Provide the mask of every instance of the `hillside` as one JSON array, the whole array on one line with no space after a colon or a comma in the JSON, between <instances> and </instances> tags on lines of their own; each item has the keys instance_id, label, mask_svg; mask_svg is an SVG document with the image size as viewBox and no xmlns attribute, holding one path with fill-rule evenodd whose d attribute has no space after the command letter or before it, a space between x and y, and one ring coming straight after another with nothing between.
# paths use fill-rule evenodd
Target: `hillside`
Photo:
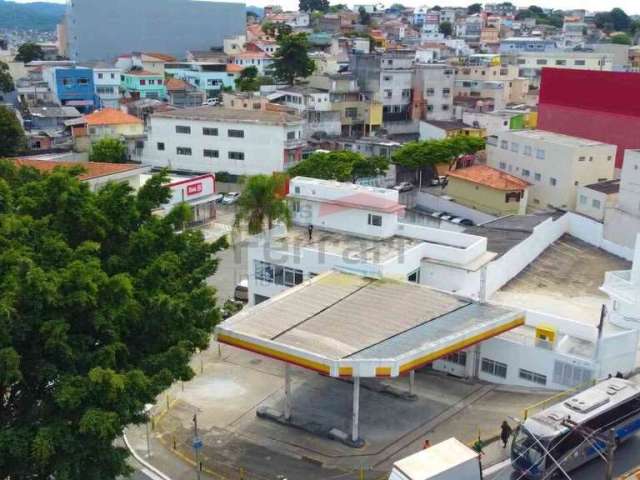
<instances>
[{"instance_id":1,"label":"hillside","mask_svg":"<svg viewBox=\"0 0 640 480\"><path fill-rule=\"evenodd\" d=\"M66 9L65 5L43 2L20 4L13 2L4 0L0 0L0 29L13 29L55 30L57 24L61 21Z\"/></svg>"}]
</instances>

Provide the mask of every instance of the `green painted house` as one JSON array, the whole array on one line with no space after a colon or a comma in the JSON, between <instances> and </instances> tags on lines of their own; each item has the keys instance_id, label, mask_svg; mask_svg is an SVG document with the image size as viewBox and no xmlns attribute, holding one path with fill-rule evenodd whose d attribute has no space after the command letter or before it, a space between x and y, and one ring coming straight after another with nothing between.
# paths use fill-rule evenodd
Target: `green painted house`
<instances>
[{"instance_id":1,"label":"green painted house","mask_svg":"<svg viewBox=\"0 0 640 480\"><path fill-rule=\"evenodd\" d=\"M125 96L129 97L150 98L163 100L167 97L167 93L163 75L143 70L132 70L121 75L121 88Z\"/></svg>"}]
</instances>

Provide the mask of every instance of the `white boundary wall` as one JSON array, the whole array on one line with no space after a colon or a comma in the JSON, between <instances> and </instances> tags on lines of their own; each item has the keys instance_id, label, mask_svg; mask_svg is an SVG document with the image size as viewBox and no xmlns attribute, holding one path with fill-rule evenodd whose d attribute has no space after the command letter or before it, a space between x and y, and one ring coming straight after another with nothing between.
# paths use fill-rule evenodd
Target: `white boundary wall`
<instances>
[{"instance_id":1,"label":"white boundary wall","mask_svg":"<svg viewBox=\"0 0 640 480\"><path fill-rule=\"evenodd\" d=\"M590 244L629 261L633 260L633 249L628 248L614 243L604 238L604 225L597 221L573 212L569 212L564 215L568 221L568 228L567 232L573 236Z\"/></svg>"},{"instance_id":2,"label":"white boundary wall","mask_svg":"<svg viewBox=\"0 0 640 480\"><path fill-rule=\"evenodd\" d=\"M464 218L470 219L477 224L479 224L495 220L497 217L488 214L465 206L457 203L426 192L418 191L416 197L416 205L431 210L445 212Z\"/></svg>"}]
</instances>

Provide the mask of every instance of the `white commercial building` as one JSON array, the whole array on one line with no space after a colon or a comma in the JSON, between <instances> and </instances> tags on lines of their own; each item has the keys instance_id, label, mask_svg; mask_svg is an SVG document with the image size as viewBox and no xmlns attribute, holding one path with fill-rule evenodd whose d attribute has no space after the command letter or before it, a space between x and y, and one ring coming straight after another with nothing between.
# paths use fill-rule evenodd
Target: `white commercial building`
<instances>
[{"instance_id":1,"label":"white commercial building","mask_svg":"<svg viewBox=\"0 0 640 480\"><path fill-rule=\"evenodd\" d=\"M629 249L634 248L635 236L640 230L640 150L626 150L620 178L619 192L615 206L606 210L604 222L604 237L611 242Z\"/></svg>"},{"instance_id":2,"label":"white commercial building","mask_svg":"<svg viewBox=\"0 0 640 480\"><path fill-rule=\"evenodd\" d=\"M614 178L614 162L617 146L599 142L540 130L502 131L487 139L487 165L509 173L530 183L530 206L534 209L548 206L566 209L575 209L577 187L610 180Z\"/></svg>"},{"instance_id":3,"label":"white commercial building","mask_svg":"<svg viewBox=\"0 0 640 480\"><path fill-rule=\"evenodd\" d=\"M528 78L533 86L538 86L540 82L540 77L542 68L555 68L588 70L613 71L614 56L612 54L592 52L576 51L565 51L555 50L544 52L526 52L517 54L516 60L520 76Z\"/></svg>"},{"instance_id":4,"label":"white commercial building","mask_svg":"<svg viewBox=\"0 0 640 480\"><path fill-rule=\"evenodd\" d=\"M279 112L230 109L215 107L198 107L154 114L150 119L150 133L144 152L144 162L157 167L167 167L172 170L180 170L198 172L213 172L224 171L238 175L268 174L283 171L301 159L303 120L297 116Z\"/></svg>"},{"instance_id":5,"label":"white commercial building","mask_svg":"<svg viewBox=\"0 0 640 480\"><path fill-rule=\"evenodd\" d=\"M537 293L533 297L505 285L553 245L550 253L557 255L568 249L571 262L577 256L589 263L590 275L603 275L607 267L625 265L623 261L574 240L560 240L570 229L570 212L560 217L539 215L505 217L460 233L404 223L401 219L404 208L399 202L397 191L297 177L290 182L290 198L295 226L287 230L282 226L250 239L248 249L248 283L251 304L266 303L247 315L251 317L273 308L290 295L289 303L295 303L296 293L326 281L328 289L375 288L373 284L360 284L339 275L315 277L336 270L352 276L422 284L437 290L452 293L473 306L520 309L526 304L524 324L513 325L511 330L472 346L465 346L444 357L434 358L432 368L463 377L475 377L495 383L538 388L564 389L619 371L628 372L634 369L639 332L607 324L599 330L590 318L599 318L600 306L606 299L598 292L575 292L590 301L577 308L569 307L562 301ZM562 264L558 259L545 259L533 269L545 268L546 263ZM576 320L563 316L558 312L577 312ZM556 280L566 286L565 270ZM528 288L531 280L523 279L521 283ZM311 308L322 311L321 305L315 304ZM589 320L582 319L583 312L588 312ZM391 377L398 373L392 367ZM285 293L290 287L301 286Z\"/></svg>"}]
</instances>

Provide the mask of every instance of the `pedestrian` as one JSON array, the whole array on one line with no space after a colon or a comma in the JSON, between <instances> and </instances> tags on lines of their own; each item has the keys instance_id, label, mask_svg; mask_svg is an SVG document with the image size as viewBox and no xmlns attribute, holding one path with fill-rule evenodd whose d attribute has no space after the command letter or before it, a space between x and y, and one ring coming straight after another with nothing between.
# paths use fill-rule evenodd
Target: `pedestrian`
<instances>
[{"instance_id":1,"label":"pedestrian","mask_svg":"<svg viewBox=\"0 0 640 480\"><path fill-rule=\"evenodd\" d=\"M506 420L504 420L501 426L501 434L500 436L503 443L503 448L506 448L508 441L511 436L513 431L512 429Z\"/></svg>"},{"instance_id":2,"label":"pedestrian","mask_svg":"<svg viewBox=\"0 0 640 480\"><path fill-rule=\"evenodd\" d=\"M431 447L431 444L429 440L427 439L425 439L423 445L423 449L427 449Z\"/></svg>"},{"instance_id":3,"label":"pedestrian","mask_svg":"<svg viewBox=\"0 0 640 480\"><path fill-rule=\"evenodd\" d=\"M623 372L618 371L615 376L615 378L620 378L620 379L624 378L624 377L622 373Z\"/></svg>"},{"instance_id":4,"label":"pedestrian","mask_svg":"<svg viewBox=\"0 0 640 480\"><path fill-rule=\"evenodd\" d=\"M314 228L312 224L309 224L308 227L308 233L309 241L313 240L312 239L313 232L313 228Z\"/></svg>"}]
</instances>

